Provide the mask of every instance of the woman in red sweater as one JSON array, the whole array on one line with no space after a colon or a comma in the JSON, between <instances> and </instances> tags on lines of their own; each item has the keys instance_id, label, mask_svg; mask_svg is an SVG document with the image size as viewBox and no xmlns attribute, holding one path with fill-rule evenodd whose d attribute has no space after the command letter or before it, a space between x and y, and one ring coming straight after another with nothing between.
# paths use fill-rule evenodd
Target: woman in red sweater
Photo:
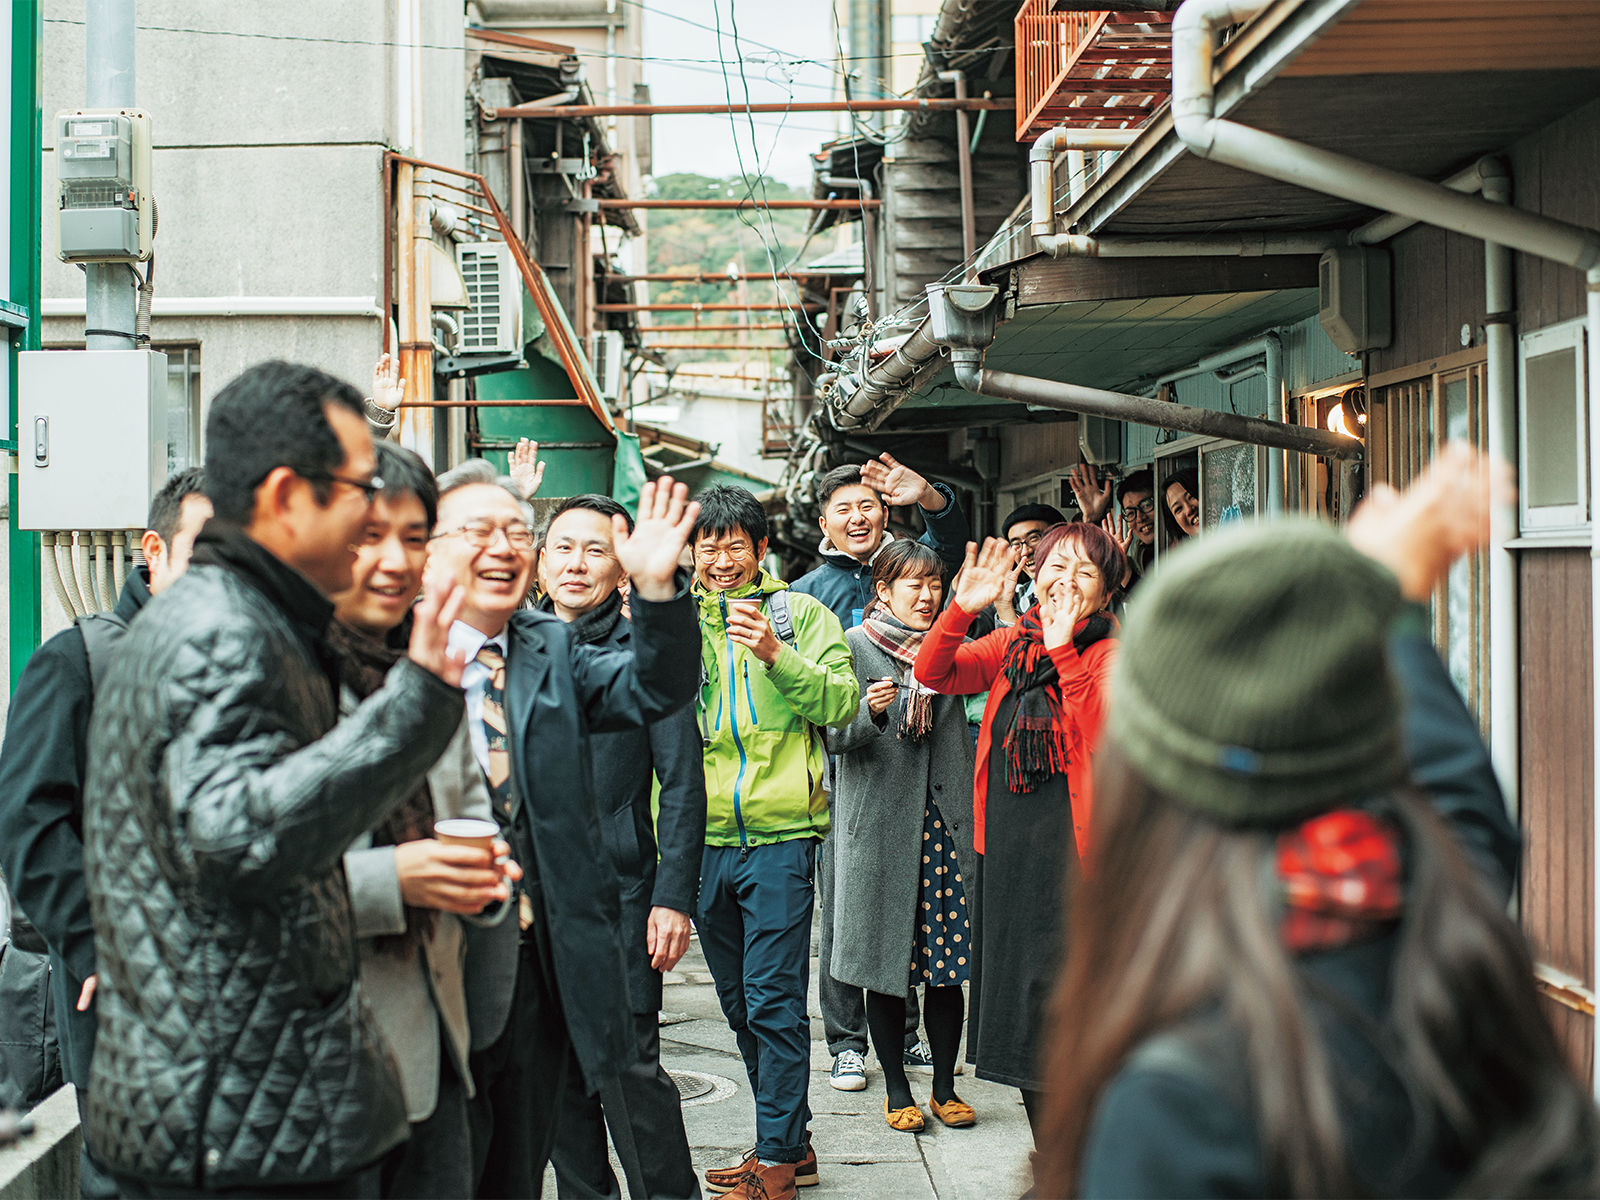
<instances>
[{"instance_id":1,"label":"woman in red sweater","mask_svg":"<svg viewBox=\"0 0 1600 1200\"><path fill-rule=\"evenodd\" d=\"M1062 886L1076 876L1086 847L1091 802L1089 761L1107 709L1107 686L1115 653L1116 622L1107 606L1126 568L1122 550L1097 526L1079 522L1052 526L1034 552L1037 605L1016 622L974 642L962 642L974 617L1000 596L1013 553L1004 541L989 538L979 554L971 543L950 604L925 636L913 667L917 681L939 693L990 692L978 737L973 803L975 857L968 890L973 939L967 1056L979 1077L1021 1089L1031 1125L1041 1116L1039 1053L1042 1018L1057 976L1063 944Z\"/></svg>"}]
</instances>

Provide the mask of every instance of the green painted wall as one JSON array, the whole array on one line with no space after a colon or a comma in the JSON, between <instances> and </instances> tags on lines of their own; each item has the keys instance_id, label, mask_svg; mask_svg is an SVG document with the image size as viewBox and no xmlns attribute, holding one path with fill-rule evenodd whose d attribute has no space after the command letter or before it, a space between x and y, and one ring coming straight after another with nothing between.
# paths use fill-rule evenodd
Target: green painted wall
<instances>
[{"instance_id":1,"label":"green painted wall","mask_svg":"<svg viewBox=\"0 0 1600 1200\"><path fill-rule=\"evenodd\" d=\"M9 665L12 690L41 638L39 535L19 529L16 465L18 351L40 349L42 90L40 65L41 13L38 0L12 0L10 119L10 271L8 299L29 311L28 329L14 332L9 345L10 373L7 430L13 464L8 472L9 524L7 547L9 570Z\"/></svg>"},{"instance_id":2,"label":"green painted wall","mask_svg":"<svg viewBox=\"0 0 1600 1200\"><path fill-rule=\"evenodd\" d=\"M574 389L563 368L530 349L527 368L481 376L475 381L479 401L545 399L572 399L573 404L530 407L479 407L477 414L481 445L473 449L501 469L506 469L510 446L523 436L541 443L540 458L547 464L540 494L547 497L562 497L588 492L611 494L616 438L584 405L576 401Z\"/></svg>"}]
</instances>

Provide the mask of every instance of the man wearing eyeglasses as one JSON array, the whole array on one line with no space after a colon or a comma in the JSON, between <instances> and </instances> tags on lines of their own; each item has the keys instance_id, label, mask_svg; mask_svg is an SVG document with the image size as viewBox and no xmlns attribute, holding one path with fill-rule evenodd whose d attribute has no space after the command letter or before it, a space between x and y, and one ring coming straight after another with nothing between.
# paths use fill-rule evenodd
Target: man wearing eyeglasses
<instances>
[{"instance_id":1,"label":"man wearing eyeglasses","mask_svg":"<svg viewBox=\"0 0 1600 1200\"><path fill-rule=\"evenodd\" d=\"M1066 519L1059 510L1050 505L1034 503L1020 506L1011 513L1002 526L1002 536L1010 545L1016 557L1015 571L1020 580L1008 595L1003 593L994 606L997 619L1001 624L1010 625L1037 603L1033 577L1035 551L1044 532L1056 524L1063 523Z\"/></svg>"},{"instance_id":2,"label":"man wearing eyeglasses","mask_svg":"<svg viewBox=\"0 0 1600 1200\"><path fill-rule=\"evenodd\" d=\"M270 361L246 371L215 397L207 420L206 488L216 515L197 536L190 571L148 604L127 631L95 699L85 800L85 869L96 940L98 1036L90 1074L85 1136L126 1197L183 1194L359 1196L373 1194L383 1159L407 1136L406 1108L395 1065L363 1000L343 856L351 840L383 819L418 787L462 721L461 662L447 654L448 630L461 598L434 590L417 608L409 650L375 693L341 721L338 709L339 660L324 637L334 607L328 595L351 586L356 542L381 483L357 391L314 368Z\"/></svg>"},{"instance_id":3,"label":"man wearing eyeglasses","mask_svg":"<svg viewBox=\"0 0 1600 1200\"><path fill-rule=\"evenodd\" d=\"M1130 473L1116 488L1122 519L1115 536L1125 552L1133 576L1124 587L1128 590L1150 569L1153 562L1155 535L1155 503L1153 477L1151 470L1145 469Z\"/></svg>"},{"instance_id":4,"label":"man wearing eyeglasses","mask_svg":"<svg viewBox=\"0 0 1600 1200\"><path fill-rule=\"evenodd\" d=\"M643 487L636 528L612 518L612 554L632 582L629 650L585 643L557 616L523 608L535 563L531 514L516 485L476 459L441 476L437 525L431 540L429 570L448 574L465 596L449 641L467 662L463 678L472 746L488 782L492 807L523 873L515 918L491 930L468 930L467 997L475 1090L468 1124L480 1198L537 1196L556 1135L567 1078L578 1071L583 1090L613 1099L619 1076L638 1061L639 1043L629 1001L619 878L600 827L588 735L634 729L663 720L693 700L699 679L699 637L693 600L676 582L677 565L698 508L667 478Z\"/></svg>"}]
</instances>

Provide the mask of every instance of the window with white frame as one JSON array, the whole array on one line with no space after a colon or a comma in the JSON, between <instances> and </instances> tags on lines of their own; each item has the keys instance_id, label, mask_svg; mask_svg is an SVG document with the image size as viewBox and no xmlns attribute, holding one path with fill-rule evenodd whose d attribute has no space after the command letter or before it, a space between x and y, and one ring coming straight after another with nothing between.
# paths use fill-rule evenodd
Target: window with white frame
<instances>
[{"instance_id":1,"label":"window with white frame","mask_svg":"<svg viewBox=\"0 0 1600 1200\"><path fill-rule=\"evenodd\" d=\"M1522 534L1532 535L1582 528L1589 520L1587 497L1587 411L1584 322L1574 321L1522 335L1519 355L1520 437L1520 523Z\"/></svg>"}]
</instances>

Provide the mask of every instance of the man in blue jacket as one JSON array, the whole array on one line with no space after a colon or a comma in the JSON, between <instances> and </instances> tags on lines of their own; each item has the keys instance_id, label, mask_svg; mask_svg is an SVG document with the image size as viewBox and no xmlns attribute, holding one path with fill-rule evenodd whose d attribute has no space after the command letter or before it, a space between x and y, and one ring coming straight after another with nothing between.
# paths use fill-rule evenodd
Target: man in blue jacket
<instances>
[{"instance_id":1,"label":"man in blue jacket","mask_svg":"<svg viewBox=\"0 0 1600 1200\"><path fill-rule=\"evenodd\" d=\"M823 476L817 487L824 563L791 584L792 590L814 596L828 606L846 629L859 625L873 598L872 564L882 546L894 537L887 530L889 508L915 504L921 509L925 531L919 540L935 549L952 573L961 566L970 534L968 523L948 486L933 484L886 453L864 464L839 466ZM831 840L822 843L818 871L821 926L819 997L830 1054L836 1058L829 1081L837 1090L864 1090L867 1031L863 990L839 983L829 975L834 914L834 866ZM917 1040L918 1011L914 997L907 1003L906 1066L931 1068L931 1061Z\"/></svg>"}]
</instances>

